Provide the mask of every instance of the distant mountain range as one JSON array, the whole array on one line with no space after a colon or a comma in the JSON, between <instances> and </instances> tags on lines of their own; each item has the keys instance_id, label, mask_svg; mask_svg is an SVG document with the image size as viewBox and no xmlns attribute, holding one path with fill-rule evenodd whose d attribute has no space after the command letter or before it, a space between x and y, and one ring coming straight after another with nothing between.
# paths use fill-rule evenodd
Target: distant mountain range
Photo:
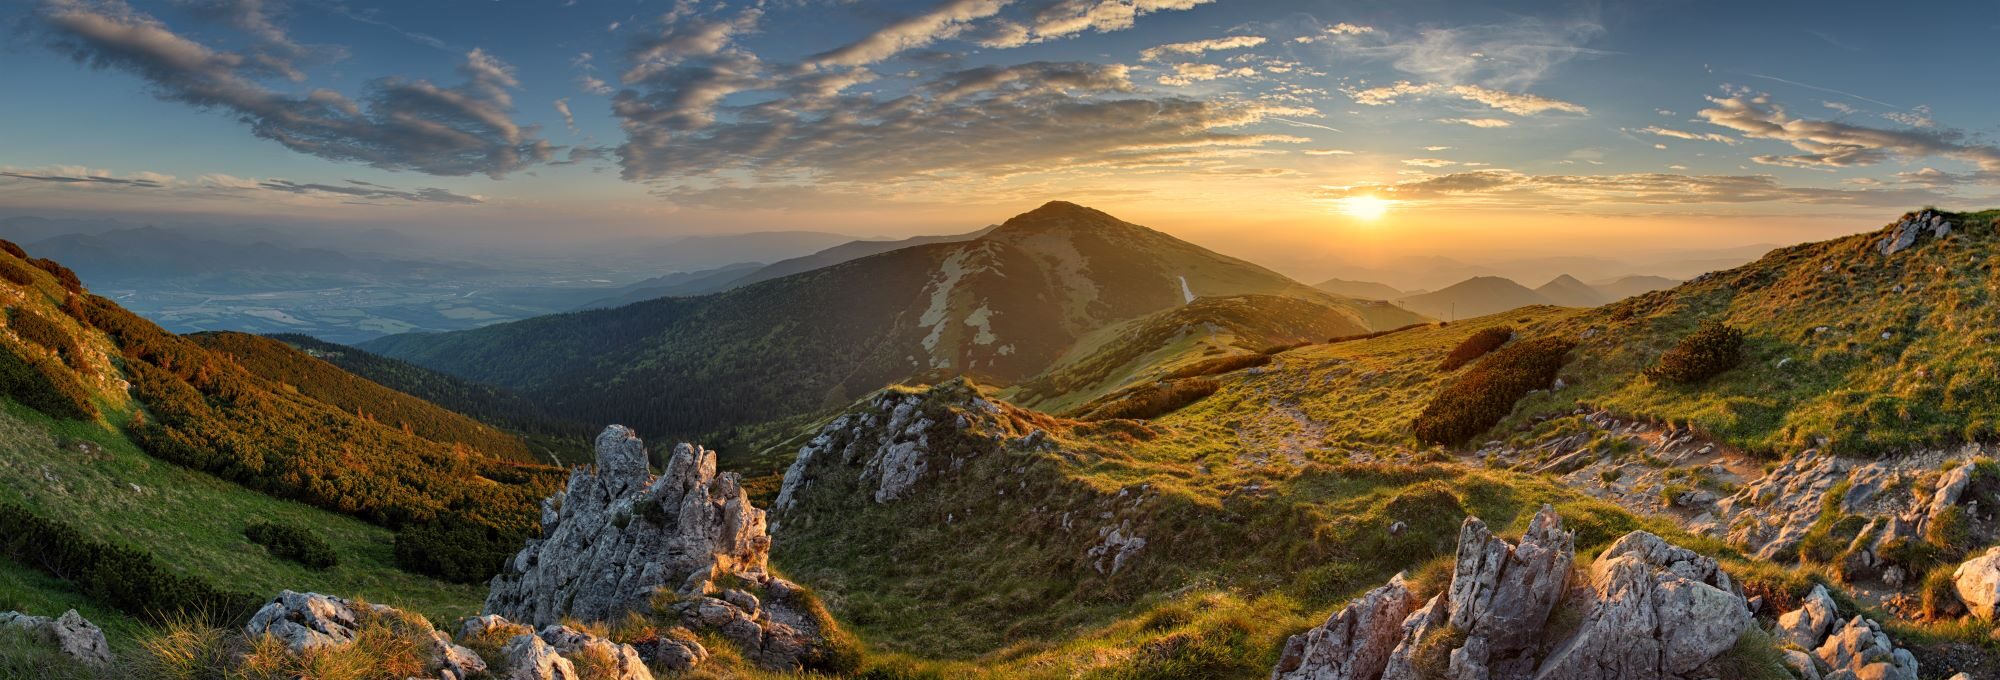
<instances>
[{"instance_id":1,"label":"distant mountain range","mask_svg":"<svg viewBox=\"0 0 2000 680\"><path fill-rule=\"evenodd\" d=\"M578 309L612 308L663 297L680 297L712 294L782 277L814 270L877 254L915 246L966 241L982 236L998 226L994 225L964 234L921 236L898 240L853 240L808 255L782 260L771 264L741 263L710 269L675 273L638 282L625 287L617 293L584 305Z\"/></svg>"},{"instance_id":2,"label":"distant mountain range","mask_svg":"<svg viewBox=\"0 0 2000 680\"><path fill-rule=\"evenodd\" d=\"M1388 300L1405 309L1442 320L1466 319L1534 305L1549 305L1569 307L1595 307L1643 293L1674 287L1679 281L1657 276L1625 276L1591 285L1565 273L1536 288L1530 289L1510 279L1494 276L1477 276L1436 291L1407 293L1379 283L1333 279L1316 285L1322 290L1358 299Z\"/></svg>"},{"instance_id":3,"label":"distant mountain range","mask_svg":"<svg viewBox=\"0 0 2000 680\"><path fill-rule=\"evenodd\" d=\"M1116 323L1209 297L1255 294L1305 298L1331 308L1339 321L1324 321L1314 332L1360 333L1422 320L1406 310L1329 295L1256 265L1219 254L1083 206L1056 201L967 240L915 245L701 297L665 297L614 309L570 313L456 333L396 335L364 344L370 351L523 392L561 413L615 418L646 430L690 434L843 404L871 390L911 376L937 373L968 374L1003 383L1025 379L1052 365L1085 335Z\"/></svg>"}]
</instances>

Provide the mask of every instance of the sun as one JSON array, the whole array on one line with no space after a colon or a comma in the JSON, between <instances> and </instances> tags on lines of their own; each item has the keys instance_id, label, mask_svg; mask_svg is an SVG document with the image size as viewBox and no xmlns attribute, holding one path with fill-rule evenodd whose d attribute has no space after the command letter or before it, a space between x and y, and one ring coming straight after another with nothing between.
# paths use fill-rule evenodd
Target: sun
<instances>
[{"instance_id":1,"label":"sun","mask_svg":"<svg viewBox=\"0 0 2000 680\"><path fill-rule=\"evenodd\" d=\"M1348 215L1361 220L1372 221L1379 219L1385 215L1395 202L1390 200L1371 195L1356 195L1346 197L1339 200L1340 210Z\"/></svg>"}]
</instances>

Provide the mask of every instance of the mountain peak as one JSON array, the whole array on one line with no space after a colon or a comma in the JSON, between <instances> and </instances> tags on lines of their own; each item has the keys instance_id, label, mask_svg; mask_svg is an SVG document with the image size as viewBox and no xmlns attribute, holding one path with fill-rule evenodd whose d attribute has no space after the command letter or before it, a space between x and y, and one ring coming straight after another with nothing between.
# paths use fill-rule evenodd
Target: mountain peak
<instances>
[{"instance_id":1,"label":"mountain peak","mask_svg":"<svg viewBox=\"0 0 2000 680\"><path fill-rule=\"evenodd\" d=\"M1105 212L1070 202L1057 200L1049 202L1033 210L1011 218L1001 225L995 232L1017 231L1040 229L1072 229L1111 226L1123 226L1127 223Z\"/></svg>"}]
</instances>

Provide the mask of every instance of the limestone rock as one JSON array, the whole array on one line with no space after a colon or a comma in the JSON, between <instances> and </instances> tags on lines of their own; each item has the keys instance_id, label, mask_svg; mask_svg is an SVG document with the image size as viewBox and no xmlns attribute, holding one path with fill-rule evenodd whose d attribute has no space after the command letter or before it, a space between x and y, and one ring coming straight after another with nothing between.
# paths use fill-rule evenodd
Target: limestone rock
<instances>
[{"instance_id":1,"label":"limestone rock","mask_svg":"<svg viewBox=\"0 0 2000 680\"><path fill-rule=\"evenodd\" d=\"M1321 626L1289 640L1272 680L1428 680L1441 675L1449 680L1577 680L1700 679L1705 666L1732 647L1753 622L1748 604L1731 578L1712 560L1641 531L1626 535L1601 554L1590 567L1588 587L1569 588L1574 555L1574 535L1562 530L1559 516L1546 506L1534 517L1518 545L1497 538L1475 517L1461 527L1451 586L1418 609L1408 611L1415 603L1400 577L1350 604ZM1575 628L1551 629L1551 613L1559 609L1583 613ZM1393 647L1385 657L1380 651L1393 641ZM1400 624L1388 623L1405 610Z\"/></svg>"},{"instance_id":2,"label":"limestone rock","mask_svg":"<svg viewBox=\"0 0 2000 680\"><path fill-rule=\"evenodd\" d=\"M610 661L610 666L599 677L609 680L652 680L653 676L640 654L632 645L615 643L609 640L566 626L557 625L544 628L538 636L563 656L573 661L581 655L588 655Z\"/></svg>"},{"instance_id":3,"label":"limestone rock","mask_svg":"<svg viewBox=\"0 0 2000 680\"><path fill-rule=\"evenodd\" d=\"M1989 621L1996 620L1996 609L2000 607L2000 546L1996 546L1979 556L1962 563L1953 573L1954 587L1959 597L1976 617Z\"/></svg>"},{"instance_id":4,"label":"limestone rock","mask_svg":"<svg viewBox=\"0 0 2000 680\"><path fill-rule=\"evenodd\" d=\"M1815 648L1838 619L1838 607L1824 587L1816 584L1797 610L1781 614L1777 620L1777 633L1784 640L1805 649Z\"/></svg>"},{"instance_id":5,"label":"limestone rock","mask_svg":"<svg viewBox=\"0 0 2000 680\"><path fill-rule=\"evenodd\" d=\"M1386 585L1369 592L1337 612L1321 625L1288 640L1278 665L1272 675L1273 680L1370 680L1381 676L1389 661L1389 657L1403 637L1403 622L1416 602L1400 573Z\"/></svg>"},{"instance_id":6,"label":"limestone rock","mask_svg":"<svg viewBox=\"0 0 2000 680\"><path fill-rule=\"evenodd\" d=\"M1877 249L1882 255L1891 255L1914 246L1921 240L1926 238L1935 239L1942 238L1951 232L1953 225L1942 215L1929 210L1925 210L1898 222L1878 244Z\"/></svg>"},{"instance_id":7,"label":"limestone rock","mask_svg":"<svg viewBox=\"0 0 2000 680\"><path fill-rule=\"evenodd\" d=\"M1918 680L1918 663L1908 651L1895 646L1876 622L1857 616L1835 629L1814 652L1815 656L1832 668L1827 678L1847 677L1844 672L1855 678L1870 680Z\"/></svg>"},{"instance_id":8,"label":"limestone rock","mask_svg":"<svg viewBox=\"0 0 2000 680\"><path fill-rule=\"evenodd\" d=\"M709 654L706 648L690 636L661 636L635 642L632 646L653 665L664 670L676 672L683 672L693 669L707 659Z\"/></svg>"},{"instance_id":9,"label":"limestone rock","mask_svg":"<svg viewBox=\"0 0 2000 680\"><path fill-rule=\"evenodd\" d=\"M733 574L760 581L764 576L770 543L764 513L751 505L735 473L717 473L714 453L685 443L675 448L663 475L648 481L643 443L627 428L612 425L597 440L597 468L575 470L566 489L544 506L553 512L553 521L544 521L543 538L532 540L494 579L484 610L533 625L551 625L566 617L587 621L609 620L631 611L645 611L655 591L687 592L714 577Z\"/></svg>"},{"instance_id":10,"label":"limestone rock","mask_svg":"<svg viewBox=\"0 0 2000 680\"><path fill-rule=\"evenodd\" d=\"M545 502L543 536L532 541L493 579L486 612L540 626L552 626L565 619L605 622L632 612L652 612L657 596L664 595L687 625L711 627L742 647L746 657L765 667L794 670L823 648L824 637L807 612L805 591L766 572L770 540L765 513L751 504L735 473L718 472L714 453L689 444L678 445L658 478L646 476L644 444L628 429L612 425L597 440L597 469L576 469L565 491ZM671 664L695 665L708 654L696 644L654 653L668 655ZM610 649L617 659L644 657L636 648ZM558 638L545 640L563 650L571 639L557 626ZM726 590L715 585L720 579L733 579L746 587Z\"/></svg>"},{"instance_id":11,"label":"limestone rock","mask_svg":"<svg viewBox=\"0 0 2000 680\"><path fill-rule=\"evenodd\" d=\"M773 509L782 515L796 508L826 465L860 466L860 478L876 503L891 503L908 495L923 479L938 472L957 468L967 459L1011 439L1023 446L1047 446L1046 433L1021 433L1017 439L1006 435L1017 434L1012 426L1000 421L1001 407L985 399L969 382L956 378L921 392L883 391L860 408L833 420L802 447L786 473Z\"/></svg>"},{"instance_id":12,"label":"limestone rock","mask_svg":"<svg viewBox=\"0 0 2000 680\"><path fill-rule=\"evenodd\" d=\"M468 680L474 677L483 676L488 670L486 662L472 650L454 643L451 638L440 631L431 630L424 642L427 655L438 669L441 680Z\"/></svg>"},{"instance_id":13,"label":"limestone rock","mask_svg":"<svg viewBox=\"0 0 2000 680\"><path fill-rule=\"evenodd\" d=\"M44 644L52 645L64 654L85 663L97 665L109 665L113 660L113 654L101 629L72 609L54 619L11 611L0 613L0 627L12 627L21 629Z\"/></svg>"},{"instance_id":14,"label":"limestone rock","mask_svg":"<svg viewBox=\"0 0 2000 680\"><path fill-rule=\"evenodd\" d=\"M323 646L340 646L352 642L363 615L355 609L356 603L342 598L314 593L300 593L285 589L253 615L246 626L246 630L251 636L270 635L283 642L295 652ZM373 604L371 613L387 613L391 608Z\"/></svg>"},{"instance_id":15,"label":"limestone rock","mask_svg":"<svg viewBox=\"0 0 2000 680\"><path fill-rule=\"evenodd\" d=\"M1668 543L1653 534L1641 531L1628 534L1608 549L1590 566L1590 585L1595 594L1593 608L1574 637L1558 647L1540 669L1537 678L1586 680L1649 677L1685 677L1731 647L1752 622L1746 601L1714 561Z\"/></svg>"},{"instance_id":16,"label":"limestone rock","mask_svg":"<svg viewBox=\"0 0 2000 680\"><path fill-rule=\"evenodd\" d=\"M534 634L524 634L511 639L502 651L508 661L509 671L501 677L505 680L581 680L573 662L559 654L555 648Z\"/></svg>"}]
</instances>

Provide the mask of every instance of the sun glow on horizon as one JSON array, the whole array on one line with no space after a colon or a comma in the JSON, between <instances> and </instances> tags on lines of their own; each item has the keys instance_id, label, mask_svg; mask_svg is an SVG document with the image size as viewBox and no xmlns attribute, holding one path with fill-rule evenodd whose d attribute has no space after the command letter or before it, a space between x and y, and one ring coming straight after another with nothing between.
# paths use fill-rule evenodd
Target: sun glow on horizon
<instances>
[{"instance_id":1,"label":"sun glow on horizon","mask_svg":"<svg viewBox=\"0 0 2000 680\"><path fill-rule=\"evenodd\" d=\"M1350 216L1365 221L1374 221L1383 217L1396 202L1391 200L1371 195L1356 195L1339 199L1340 211Z\"/></svg>"}]
</instances>

